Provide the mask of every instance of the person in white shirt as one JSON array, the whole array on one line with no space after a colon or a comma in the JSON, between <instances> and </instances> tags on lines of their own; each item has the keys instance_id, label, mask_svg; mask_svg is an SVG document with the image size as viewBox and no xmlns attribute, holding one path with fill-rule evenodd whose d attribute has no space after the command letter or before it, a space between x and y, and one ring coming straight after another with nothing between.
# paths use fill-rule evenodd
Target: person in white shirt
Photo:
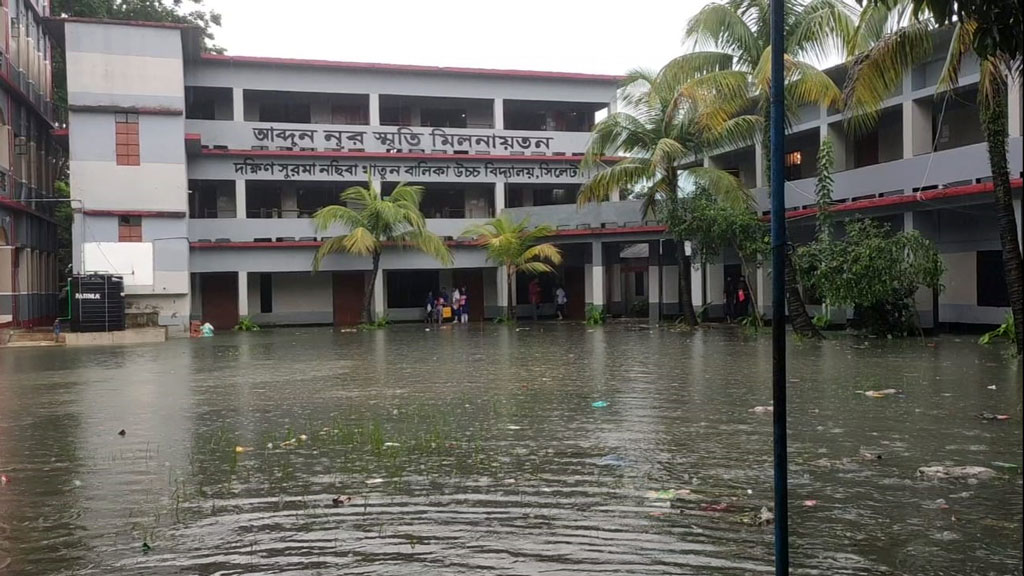
<instances>
[{"instance_id":1,"label":"person in white shirt","mask_svg":"<svg viewBox=\"0 0 1024 576\"><path fill-rule=\"evenodd\" d=\"M452 320L453 323L459 323L461 315L460 309L461 305L461 296L458 288L453 288L451 296Z\"/></svg>"},{"instance_id":2,"label":"person in white shirt","mask_svg":"<svg viewBox=\"0 0 1024 576\"><path fill-rule=\"evenodd\" d=\"M565 306L567 301L566 293L562 286L558 286L555 293L556 307L556 313L559 320L564 319L565 310Z\"/></svg>"}]
</instances>

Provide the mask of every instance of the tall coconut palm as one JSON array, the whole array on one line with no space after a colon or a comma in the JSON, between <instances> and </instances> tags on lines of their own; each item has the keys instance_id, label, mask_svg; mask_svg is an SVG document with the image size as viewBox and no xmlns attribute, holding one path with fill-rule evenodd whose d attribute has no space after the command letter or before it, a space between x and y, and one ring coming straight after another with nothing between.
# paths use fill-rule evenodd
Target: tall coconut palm
<instances>
[{"instance_id":1,"label":"tall coconut palm","mask_svg":"<svg viewBox=\"0 0 1024 576\"><path fill-rule=\"evenodd\" d=\"M701 82L715 87L716 92L735 96L732 100L719 102L719 106L732 108L735 113L753 110L763 121L758 127L764 162L764 180L770 184L769 130L771 61L770 54L770 0L726 0L706 5L687 23L683 40L697 50L678 57L666 66L684 77L702 76ZM842 0L782 0L784 4L785 24L785 100L788 124L803 106L835 107L841 104L841 91L834 81L811 62L844 53L855 28L854 10ZM821 337L806 311L792 259L787 252L786 263L787 306L794 330L807 337Z\"/></svg>"},{"instance_id":2,"label":"tall coconut palm","mask_svg":"<svg viewBox=\"0 0 1024 576\"><path fill-rule=\"evenodd\" d=\"M629 190L642 200L641 217L646 218L660 213L662 204L673 202L689 188L699 185L733 202L749 205L750 197L739 179L721 170L702 166L702 157L710 150L750 143L746 138L759 123L757 118L744 115L730 116L731 110L723 110L714 105L715 94L697 80L684 78L665 68L657 73L638 69L627 75L620 93L624 111L611 114L596 125L584 161L584 167L595 174L580 188L578 204L607 200L614 191ZM680 271L679 278L680 310L683 321L692 326L697 322L692 300L691 257L685 250L686 238L675 238ZM622 157L610 165L604 163L610 155Z\"/></svg>"},{"instance_id":3,"label":"tall coconut palm","mask_svg":"<svg viewBox=\"0 0 1024 576\"><path fill-rule=\"evenodd\" d=\"M927 17L911 17L914 9L912 0L880 0L864 7L858 25L858 33L852 45L857 51L846 86L847 102L847 126L855 135L871 129L879 117L882 103L890 95L901 88L904 76L917 64L931 57L935 23ZM1024 321L1024 264L1017 238L1017 223L1013 204L1008 161L1007 83L1010 75L1020 75L1020 61L1002 53L997 53L981 60L978 93L978 106L987 143L1007 288L1017 336L1018 353L1022 353L1022 333ZM977 27L973 21L953 23L951 30L952 34L935 95L945 97L959 84L960 70L965 56L971 51Z\"/></svg>"},{"instance_id":4,"label":"tall coconut palm","mask_svg":"<svg viewBox=\"0 0 1024 576\"><path fill-rule=\"evenodd\" d=\"M491 220L484 224L468 227L461 235L473 238L480 242L486 250L487 260L506 268L507 307L506 319L513 320L516 316L513 298L516 274L521 271L526 274L535 275L554 272L552 265L560 264L562 259L560 250L551 243L542 243L542 239L554 233L554 229L546 224L530 228L527 218L515 223L504 216Z\"/></svg>"},{"instance_id":5,"label":"tall coconut palm","mask_svg":"<svg viewBox=\"0 0 1024 576\"><path fill-rule=\"evenodd\" d=\"M347 229L345 233L325 240L315 254L312 266L314 272L319 270L324 258L333 253L346 253L370 257L372 262L371 273L366 278L364 290L362 318L365 323L373 318L373 287L379 273L380 261L385 245L392 245L397 249L409 248L427 253L444 265L452 265L452 254L441 238L427 230L425 219L419 208L424 188L400 183L389 196L383 198L371 180L367 186L354 186L347 189L340 196L341 200L353 206L333 205L322 207L312 216L318 233L326 232L339 225Z\"/></svg>"}]
</instances>

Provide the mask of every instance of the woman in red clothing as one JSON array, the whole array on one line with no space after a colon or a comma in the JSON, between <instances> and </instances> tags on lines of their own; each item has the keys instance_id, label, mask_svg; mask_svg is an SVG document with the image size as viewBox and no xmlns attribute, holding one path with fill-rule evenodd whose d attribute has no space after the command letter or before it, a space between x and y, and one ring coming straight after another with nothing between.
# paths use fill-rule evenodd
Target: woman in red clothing
<instances>
[{"instance_id":1,"label":"woman in red clothing","mask_svg":"<svg viewBox=\"0 0 1024 576\"><path fill-rule=\"evenodd\" d=\"M541 302L541 297L542 289L538 278L534 278L529 285L529 296L532 309L533 319L537 320Z\"/></svg>"}]
</instances>

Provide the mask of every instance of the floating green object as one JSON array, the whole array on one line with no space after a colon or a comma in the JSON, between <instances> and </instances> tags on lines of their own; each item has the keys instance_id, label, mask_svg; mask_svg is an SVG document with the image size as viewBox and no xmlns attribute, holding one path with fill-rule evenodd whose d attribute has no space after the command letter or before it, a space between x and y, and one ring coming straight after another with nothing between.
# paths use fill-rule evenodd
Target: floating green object
<instances>
[{"instance_id":1,"label":"floating green object","mask_svg":"<svg viewBox=\"0 0 1024 576\"><path fill-rule=\"evenodd\" d=\"M147 553L152 550L152 547L145 540L142 544L142 549L143 553Z\"/></svg>"},{"instance_id":2,"label":"floating green object","mask_svg":"<svg viewBox=\"0 0 1024 576\"><path fill-rule=\"evenodd\" d=\"M607 407L609 403L606 401L601 400L603 401L596 401L592 403L592 407L596 408L600 408Z\"/></svg>"}]
</instances>

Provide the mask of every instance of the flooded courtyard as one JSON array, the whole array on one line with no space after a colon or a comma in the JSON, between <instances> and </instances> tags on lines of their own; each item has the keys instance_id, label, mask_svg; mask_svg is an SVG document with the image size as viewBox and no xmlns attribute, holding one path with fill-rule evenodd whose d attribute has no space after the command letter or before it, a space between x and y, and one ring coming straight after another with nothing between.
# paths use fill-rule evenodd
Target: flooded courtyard
<instances>
[{"instance_id":1,"label":"flooded courtyard","mask_svg":"<svg viewBox=\"0 0 1024 576\"><path fill-rule=\"evenodd\" d=\"M9 480L0 487L0 574L503 574L752 574L772 571L772 529L757 524L762 507L772 508L771 413L751 410L770 403L770 339L723 327L687 333L616 324L597 328L541 323L516 328L486 324L426 330L421 326L397 326L377 331L339 334L328 329L284 329L128 348L0 350L0 470ZM790 476L792 555L796 574L1021 575L1022 517L1021 364L967 337L889 342L834 336L824 343L790 341ZM997 473L988 479L922 479L916 470L931 465L988 467ZM1004 421L978 419L980 413L1010 415ZM864 391L898 389L873 398Z\"/></svg>"}]
</instances>

